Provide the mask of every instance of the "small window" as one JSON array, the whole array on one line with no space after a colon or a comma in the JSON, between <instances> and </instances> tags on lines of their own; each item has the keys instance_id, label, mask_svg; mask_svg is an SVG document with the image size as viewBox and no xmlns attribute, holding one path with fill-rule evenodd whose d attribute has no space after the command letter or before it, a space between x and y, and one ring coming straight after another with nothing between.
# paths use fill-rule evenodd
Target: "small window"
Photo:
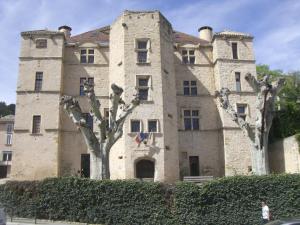
<instances>
[{"instance_id":1,"label":"small window","mask_svg":"<svg viewBox=\"0 0 300 225\"><path fill-rule=\"evenodd\" d=\"M6 145L12 145L12 140L13 134L11 133L7 133L6 138Z\"/></svg>"},{"instance_id":2,"label":"small window","mask_svg":"<svg viewBox=\"0 0 300 225\"><path fill-rule=\"evenodd\" d=\"M144 76L140 77L138 75L137 80L137 86L139 98L141 100L148 100L149 98L149 76L147 77L142 77Z\"/></svg>"},{"instance_id":3,"label":"small window","mask_svg":"<svg viewBox=\"0 0 300 225\"><path fill-rule=\"evenodd\" d=\"M245 120L246 120L247 110L247 105L245 104L237 104L237 110L238 116Z\"/></svg>"},{"instance_id":4,"label":"small window","mask_svg":"<svg viewBox=\"0 0 300 225\"><path fill-rule=\"evenodd\" d=\"M80 52L80 62L83 63L93 64L94 62L94 49L81 49Z\"/></svg>"},{"instance_id":5,"label":"small window","mask_svg":"<svg viewBox=\"0 0 300 225\"><path fill-rule=\"evenodd\" d=\"M35 89L33 89L37 92L41 91L42 87L43 79L43 72L36 72L35 83Z\"/></svg>"},{"instance_id":6,"label":"small window","mask_svg":"<svg viewBox=\"0 0 300 225\"><path fill-rule=\"evenodd\" d=\"M195 64L195 50L182 50L182 62L185 64Z\"/></svg>"},{"instance_id":7,"label":"small window","mask_svg":"<svg viewBox=\"0 0 300 225\"><path fill-rule=\"evenodd\" d=\"M232 49L232 53L233 59L238 59L238 47L236 42L232 42L234 43L231 43Z\"/></svg>"},{"instance_id":8,"label":"small window","mask_svg":"<svg viewBox=\"0 0 300 225\"><path fill-rule=\"evenodd\" d=\"M241 92L241 85L240 76L240 72L235 72L235 76L236 86L236 90L237 92Z\"/></svg>"},{"instance_id":9,"label":"small window","mask_svg":"<svg viewBox=\"0 0 300 225\"><path fill-rule=\"evenodd\" d=\"M36 48L47 48L47 39L37 39L36 42Z\"/></svg>"},{"instance_id":10,"label":"small window","mask_svg":"<svg viewBox=\"0 0 300 225\"><path fill-rule=\"evenodd\" d=\"M92 77L87 78L83 77L81 77L80 80L80 91L79 95L82 96L84 96L85 95L84 90L84 84L86 80L87 79L88 79L88 83L92 85L94 85L94 78Z\"/></svg>"},{"instance_id":11,"label":"small window","mask_svg":"<svg viewBox=\"0 0 300 225\"><path fill-rule=\"evenodd\" d=\"M11 161L12 159L12 152L8 151L4 152L3 153L3 159L2 157L3 161Z\"/></svg>"},{"instance_id":12,"label":"small window","mask_svg":"<svg viewBox=\"0 0 300 225\"><path fill-rule=\"evenodd\" d=\"M93 129L93 117L89 114L91 113L85 113L83 114L84 116L85 121L86 119L86 123L89 129L90 128L92 131Z\"/></svg>"},{"instance_id":13,"label":"small window","mask_svg":"<svg viewBox=\"0 0 300 225\"><path fill-rule=\"evenodd\" d=\"M41 116L39 115L34 115L33 117L33 121L32 132L33 134L37 134L40 133Z\"/></svg>"},{"instance_id":14,"label":"small window","mask_svg":"<svg viewBox=\"0 0 300 225\"><path fill-rule=\"evenodd\" d=\"M141 130L141 125L140 120L131 120L131 132L140 132Z\"/></svg>"},{"instance_id":15,"label":"small window","mask_svg":"<svg viewBox=\"0 0 300 225\"><path fill-rule=\"evenodd\" d=\"M137 49L136 47L137 55L137 62L140 63L147 63L148 61L148 50L149 40L137 40Z\"/></svg>"},{"instance_id":16,"label":"small window","mask_svg":"<svg viewBox=\"0 0 300 225\"><path fill-rule=\"evenodd\" d=\"M199 130L199 110L184 110L184 129L187 130Z\"/></svg>"},{"instance_id":17,"label":"small window","mask_svg":"<svg viewBox=\"0 0 300 225\"><path fill-rule=\"evenodd\" d=\"M6 131L7 129L7 134L9 134L13 133L13 129L14 125L12 124L7 124L7 125L6 129L7 127Z\"/></svg>"},{"instance_id":18,"label":"small window","mask_svg":"<svg viewBox=\"0 0 300 225\"><path fill-rule=\"evenodd\" d=\"M158 124L157 126L158 122L157 120L148 120L148 132L158 132Z\"/></svg>"},{"instance_id":19,"label":"small window","mask_svg":"<svg viewBox=\"0 0 300 225\"><path fill-rule=\"evenodd\" d=\"M189 96L196 96L197 94L197 82L195 81L183 81L183 87L184 95Z\"/></svg>"}]
</instances>

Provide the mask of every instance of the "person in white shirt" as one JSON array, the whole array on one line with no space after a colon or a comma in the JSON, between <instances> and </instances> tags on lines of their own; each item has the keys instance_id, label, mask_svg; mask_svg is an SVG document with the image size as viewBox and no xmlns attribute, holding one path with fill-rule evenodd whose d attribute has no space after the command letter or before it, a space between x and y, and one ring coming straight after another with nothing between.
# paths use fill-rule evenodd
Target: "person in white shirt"
<instances>
[{"instance_id":1,"label":"person in white shirt","mask_svg":"<svg viewBox=\"0 0 300 225\"><path fill-rule=\"evenodd\" d=\"M262 224L265 224L269 222L270 220L270 213L269 208L266 204L266 202L262 201Z\"/></svg>"}]
</instances>

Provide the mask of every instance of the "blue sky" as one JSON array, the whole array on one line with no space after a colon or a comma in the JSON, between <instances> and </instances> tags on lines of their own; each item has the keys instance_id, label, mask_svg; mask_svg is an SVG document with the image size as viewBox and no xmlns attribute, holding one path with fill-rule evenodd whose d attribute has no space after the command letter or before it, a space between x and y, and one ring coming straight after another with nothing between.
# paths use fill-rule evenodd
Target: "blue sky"
<instances>
[{"instance_id":1,"label":"blue sky","mask_svg":"<svg viewBox=\"0 0 300 225\"><path fill-rule=\"evenodd\" d=\"M23 31L47 28L54 31L60 26L65 24L71 26L73 35L110 24L124 10L150 10L159 9L172 24L174 29L183 32L198 36L197 29L204 25L210 25L216 32L227 29L249 33L255 36L254 44L257 63L269 64L272 69L280 69L287 71L300 70L300 0L188 0L182 1L174 0L72 0L0 0L0 28L1 32L0 45L0 94L0 101L14 104L16 96L15 92L17 83L18 69L18 59L20 48L20 32Z\"/></svg>"}]
</instances>

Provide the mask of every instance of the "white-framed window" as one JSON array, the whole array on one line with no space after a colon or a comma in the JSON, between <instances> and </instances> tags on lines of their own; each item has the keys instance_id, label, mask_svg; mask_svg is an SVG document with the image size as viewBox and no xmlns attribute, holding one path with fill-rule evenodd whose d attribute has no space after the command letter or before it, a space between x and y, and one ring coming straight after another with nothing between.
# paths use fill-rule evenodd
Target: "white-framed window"
<instances>
[{"instance_id":1,"label":"white-framed window","mask_svg":"<svg viewBox=\"0 0 300 225\"><path fill-rule=\"evenodd\" d=\"M159 132L158 129L158 120L154 119L150 119L149 121L148 119L148 125L147 123L148 129L149 134L150 132L155 133Z\"/></svg>"},{"instance_id":2,"label":"white-framed window","mask_svg":"<svg viewBox=\"0 0 300 225\"><path fill-rule=\"evenodd\" d=\"M183 82L183 89L184 95L189 96L196 96L197 94L197 82L196 80L192 80L190 81L186 80L184 81Z\"/></svg>"},{"instance_id":3,"label":"white-framed window","mask_svg":"<svg viewBox=\"0 0 300 225\"><path fill-rule=\"evenodd\" d=\"M10 151L3 151L2 160L2 161L6 162L7 161L11 161L12 159L12 152Z\"/></svg>"},{"instance_id":4,"label":"white-framed window","mask_svg":"<svg viewBox=\"0 0 300 225\"><path fill-rule=\"evenodd\" d=\"M41 130L40 131L41 120L41 116L39 115L34 115L33 117L32 132L34 134L39 134Z\"/></svg>"},{"instance_id":5,"label":"white-framed window","mask_svg":"<svg viewBox=\"0 0 300 225\"><path fill-rule=\"evenodd\" d=\"M150 41L149 39L137 39L136 42L136 49L135 49L137 53L137 63L149 63L149 57Z\"/></svg>"},{"instance_id":6,"label":"white-framed window","mask_svg":"<svg viewBox=\"0 0 300 225\"><path fill-rule=\"evenodd\" d=\"M235 72L235 76L236 86L236 90L237 92L241 92L241 83L240 76L241 78L240 73L241 72Z\"/></svg>"},{"instance_id":7,"label":"white-framed window","mask_svg":"<svg viewBox=\"0 0 300 225\"><path fill-rule=\"evenodd\" d=\"M79 94L80 96L84 96L85 95L84 88L84 84L87 79L88 81L88 83L92 85L94 85L94 78L92 77L87 78L85 77L81 77L80 80L80 87Z\"/></svg>"},{"instance_id":8,"label":"white-framed window","mask_svg":"<svg viewBox=\"0 0 300 225\"><path fill-rule=\"evenodd\" d=\"M247 107L247 104L236 104L237 112L238 116L245 120L246 120L247 114L247 109L248 111Z\"/></svg>"},{"instance_id":9,"label":"white-framed window","mask_svg":"<svg viewBox=\"0 0 300 225\"><path fill-rule=\"evenodd\" d=\"M6 125L6 145L12 145L13 129L14 125L11 123L10 123Z\"/></svg>"},{"instance_id":10,"label":"white-framed window","mask_svg":"<svg viewBox=\"0 0 300 225\"><path fill-rule=\"evenodd\" d=\"M134 120L134 119L130 121L130 128L132 133L137 132L141 132L141 121L139 120Z\"/></svg>"},{"instance_id":11,"label":"white-framed window","mask_svg":"<svg viewBox=\"0 0 300 225\"><path fill-rule=\"evenodd\" d=\"M12 145L12 141L13 135L12 133L7 133L6 136L6 145Z\"/></svg>"},{"instance_id":12,"label":"white-framed window","mask_svg":"<svg viewBox=\"0 0 300 225\"><path fill-rule=\"evenodd\" d=\"M184 126L184 130L199 130L199 110L195 109L184 109L183 112L183 118Z\"/></svg>"},{"instance_id":13,"label":"white-framed window","mask_svg":"<svg viewBox=\"0 0 300 225\"><path fill-rule=\"evenodd\" d=\"M195 64L195 50L193 49L184 49L181 51L182 57L182 63L187 64Z\"/></svg>"},{"instance_id":14,"label":"white-framed window","mask_svg":"<svg viewBox=\"0 0 300 225\"><path fill-rule=\"evenodd\" d=\"M84 63L93 64L94 62L94 49L81 49L80 52L80 63Z\"/></svg>"},{"instance_id":15,"label":"white-framed window","mask_svg":"<svg viewBox=\"0 0 300 225\"><path fill-rule=\"evenodd\" d=\"M36 72L35 81L35 86L34 90L37 92L41 91L42 90L43 76L43 72Z\"/></svg>"},{"instance_id":16,"label":"white-framed window","mask_svg":"<svg viewBox=\"0 0 300 225\"><path fill-rule=\"evenodd\" d=\"M232 54L233 59L238 59L238 43L236 42L231 42Z\"/></svg>"},{"instance_id":17,"label":"white-framed window","mask_svg":"<svg viewBox=\"0 0 300 225\"><path fill-rule=\"evenodd\" d=\"M136 87L138 91L138 95L140 100L145 101L150 100L149 90L150 90L151 83L150 76L148 76L138 75L136 78Z\"/></svg>"},{"instance_id":18,"label":"white-framed window","mask_svg":"<svg viewBox=\"0 0 300 225\"><path fill-rule=\"evenodd\" d=\"M36 43L36 48L47 48L47 39L38 39L34 42Z\"/></svg>"}]
</instances>

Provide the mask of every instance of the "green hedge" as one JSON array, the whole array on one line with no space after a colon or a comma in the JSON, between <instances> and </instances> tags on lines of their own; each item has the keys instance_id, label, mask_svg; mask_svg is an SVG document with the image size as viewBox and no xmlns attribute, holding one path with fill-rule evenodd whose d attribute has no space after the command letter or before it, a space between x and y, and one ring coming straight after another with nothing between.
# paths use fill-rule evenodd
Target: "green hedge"
<instances>
[{"instance_id":1,"label":"green hedge","mask_svg":"<svg viewBox=\"0 0 300 225\"><path fill-rule=\"evenodd\" d=\"M24 217L36 217L44 219L76 221L89 223L116 224L128 225L133 224L168 224L227 225L251 225L260 224L261 208L261 200L266 200L275 218L288 217L300 217L300 175L271 175L262 177L252 176L243 177L239 176L219 179L202 186L181 182L173 186L169 186L158 183L143 183L135 181L99 181L77 178L53 178L38 182L11 182L0 186L0 201L8 210L13 209L15 216Z\"/></svg>"}]
</instances>

